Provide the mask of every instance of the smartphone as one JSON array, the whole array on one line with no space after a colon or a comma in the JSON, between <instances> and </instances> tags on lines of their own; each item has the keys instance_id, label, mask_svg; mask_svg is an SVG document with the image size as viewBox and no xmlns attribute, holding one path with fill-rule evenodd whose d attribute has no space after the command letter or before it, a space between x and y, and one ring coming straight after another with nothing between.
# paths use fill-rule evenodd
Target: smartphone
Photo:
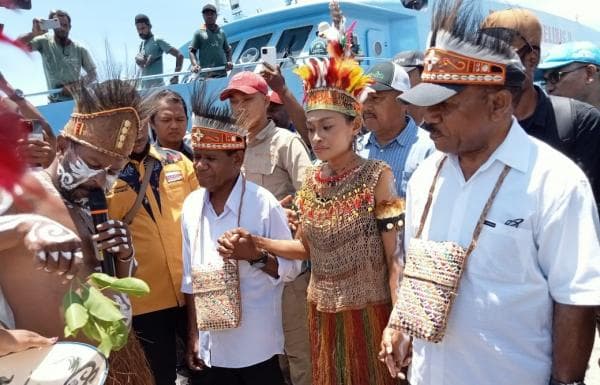
<instances>
[{"instance_id":1,"label":"smartphone","mask_svg":"<svg viewBox=\"0 0 600 385\"><path fill-rule=\"evenodd\" d=\"M43 141L44 139L44 132L43 127L38 119L29 119L24 121L25 122L25 126L28 134L28 139L31 140L38 140Z\"/></svg>"},{"instance_id":2,"label":"smartphone","mask_svg":"<svg viewBox=\"0 0 600 385\"><path fill-rule=\"evenodd\" d=\"M40 20L40 24L42 29L47 31L51 29L53 29L60 28L60 24L59 20L55 18L56 19L42 19Z\"/></svg>"},{"instance_id":3,"label":"smartphone","mask_svg":"<svg viewBox=\"0 0 600 385\"><path fill-rule=\"evenodd\" d=\"M261 55L261 61L267 63L275 68L277 64L276 49L275 47L261 47L260 51Z\"/></svg>"}]
</instances>

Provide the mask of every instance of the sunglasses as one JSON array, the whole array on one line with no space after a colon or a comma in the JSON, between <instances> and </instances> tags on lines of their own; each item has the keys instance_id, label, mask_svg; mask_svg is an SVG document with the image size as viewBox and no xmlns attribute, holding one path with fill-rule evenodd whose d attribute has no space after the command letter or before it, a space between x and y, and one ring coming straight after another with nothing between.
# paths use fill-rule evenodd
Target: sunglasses
<instances>
[{"instance_id":1,"label":"sunglasses","mask_svg":"<svg viewBox=\"0 0 600 385\"><path fill-rule=\"evenodd\" d=\"M577 71L588 66L586 64L570 70L566 71L552 71L545 74L543 76L544 81L548 83L555 84L559 83L562 79L563 79L564 75Z\"/></svg>"},{"instance_id":2,"label":"sunglasses","mask_svg":"<svg viewBox=\"0 0 600 385\"><path fill-rule=\"evenodd\" d=\"M516 37L520 38L525 44L520 48L516 50L517 55L522 59L528 54L536 50L540 52L540 46L531 44L521 33L516 30L508 28L500 27L491 27L482 29L481 33L501 40L511 45L515 38Z\"/></svg>"}]
</instances>

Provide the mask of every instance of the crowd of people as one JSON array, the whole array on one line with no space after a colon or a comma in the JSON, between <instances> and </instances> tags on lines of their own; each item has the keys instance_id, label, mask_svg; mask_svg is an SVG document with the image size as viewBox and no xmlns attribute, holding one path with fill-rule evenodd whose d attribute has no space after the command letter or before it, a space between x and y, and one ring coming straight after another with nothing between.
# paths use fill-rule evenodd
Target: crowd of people
<instances>
[{"instance_id":1,"label":"crowd of people","mask_svg":"<svg viewBox=\"0 0 600 385\"><path fill-rule=\"evenodd\" d=\"M110 356L108 383L174 385L179 372L195 385L338 385L583 384L597 327L600 332L600 225L597 205L600 189L600 47L587 41L557 45L541 64L542 24L533 12L515 7L479 17L476 0L439 0L434 7L427 51L405 51L364 71L355 57L357 48L345 42L345 20L337 2L330 3L332 22L320 24L310 57L293 70L304 83L303 104L294 97L279 68L264 62L261 73L242 71L232 76L217 96L207 93L206 79L225 76L232 67L231 48L216 21L216 8L209 4L202 9L205 25L195 32L189 51L193 71L219 67L194 84L190 101L163 86L162 79L143 79L141 87L154 89L140 96L136 80L97 80L96 68L86 50L68 37L72 21L66 11L51 11L60 24L51 35L43 33L39 19L20 40L41 53L49 89L62 88L50 101L75 99L73 115L57 137L38 111L6 79L0 77L0 224L0 356L63 340L62 298L72 280L82 280L102 267L98 256L109 251L114 257L116 277L136 276L150 285L150 294L141 298L109 293L132 329L126 346ZM184 61L181 52L153 34L150 19L141 13L134 21L142 42L135 60L145 76L163 73L162 54L174 55L178 73ZM109 221L94 225L89 200L91 192L100 189L106 196ZM40 127L41 137L21 135L20 127ZM537 70L543 73L545 90L534 81Z\"/></svg>"}]
</instances>

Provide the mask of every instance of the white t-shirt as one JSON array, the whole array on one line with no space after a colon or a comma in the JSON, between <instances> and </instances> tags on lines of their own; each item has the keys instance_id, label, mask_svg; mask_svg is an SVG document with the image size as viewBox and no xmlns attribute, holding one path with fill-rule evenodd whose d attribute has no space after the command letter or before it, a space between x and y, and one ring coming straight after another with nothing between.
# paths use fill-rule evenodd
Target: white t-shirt
<instances>
[{"instance_id":1,"label":"white t-shirt","mask_svg":"<svg viewBox=\"0 0 600 385\"><path fill-rule=\"evenodd\" d=\"M600 305L600 252L598 215L590 185L582 171L571 161L545 144L528 136L514 118L509 134L490 158L469 180L465 181L456 156L450 155L443 167L435 188L433 203L421 238L436 241L454 241L467 249L478 219L504 166L511 168L492 205L476 247L468 260L449 319L446 335L441 343L435 344L415 339L410 382L414 385L512 385L516 384L547 385L551 372L553 302L576 305ZM439 152L427 158L414 174L408 185L406 220L406 245L417 230L433 178L443 154Z\"/></svg>"},{"instance_id":2,"label":"white t-shirt","mask_svg":"<svg viewBox=\"0 0 600 385\"><path fill-rule=\"evenodd\" d=\"M241 322L238 328L219 331L199 331L200 350L199 356L207 365L228 368L241 368L255 365L283 352L283 337L281 304L284 282L292 281L301 272L301 261L294 261L278 258L279 268L279 279L275 279L245 261L239 262L241 301ZM220 215L216 214L210 202L208 192L201 188L191 193L184 202L181 219L183 236L183 275L181 292L192 295L192 268L201 264L223 259L217 254L218 239L223 233L237 227L238 211L241 194L242 178L239 177L226 203L224 211ZM240 226L253 234L273 239L291 239L286 217L279 203L269 191L247 180L241 212ZM203 237L198 239L197 246L193 256L191 246L199 229L199 214L203 212Z\"/></svg>"}]
</instances>

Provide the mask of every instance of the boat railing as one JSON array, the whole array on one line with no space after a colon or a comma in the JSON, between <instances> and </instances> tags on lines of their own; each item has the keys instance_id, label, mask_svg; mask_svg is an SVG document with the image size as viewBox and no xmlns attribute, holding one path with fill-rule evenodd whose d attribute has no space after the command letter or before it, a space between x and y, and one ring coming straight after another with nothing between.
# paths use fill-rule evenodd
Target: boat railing
<instances>
[{"instance_id":1,"label":"boat railing","mask_svg":"<svg viewBox=\"0 0 600 385\"><path fill-rule=\"evenodd\" d=\"M183 83L190 83L201 78L203 74L212 72L225 70L226 66L220 66L218 67L202 68L200 71L196 72L189 70L151 75L143 76L138 79L142 80L167 79L178 76L184 79ZM326 58L326 55L301 55L303 56L281 58L276 60L281 67L289 65L294 65L300 61L313 57L322 58ZM62 87L53 89L25 94L25 97L33 97L56 94L62 92ZM262 63L261 61L254 61L256 62L238 63L234 64L233 70L244 70L248 68L253 68ZM360 56L356 58L360 62L370 63L390 60L390 58Z\"/></svg>"}]
</instances>

